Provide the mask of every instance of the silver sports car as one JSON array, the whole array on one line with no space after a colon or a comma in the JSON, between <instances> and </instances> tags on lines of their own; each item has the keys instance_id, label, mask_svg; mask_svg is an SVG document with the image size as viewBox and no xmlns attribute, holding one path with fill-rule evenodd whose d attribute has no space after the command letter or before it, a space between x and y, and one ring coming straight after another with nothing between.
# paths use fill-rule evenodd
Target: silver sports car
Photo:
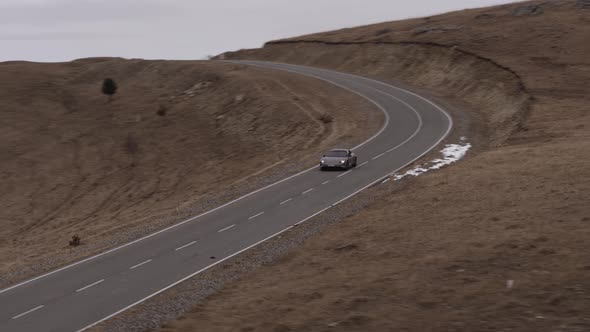
<instances>
[{"instance_id":1,"label":"silver sports car","mask_svg":"<svg viewBox=\"0 0 590 332\"><path fill-rule=\"evenodd\" d=\"M357 166L357 157L351 150L347 149L334 149L327 152L323 156L320 161L320 169L323 170L330 168L350 169Z\"/></svg>"}]
</instances>

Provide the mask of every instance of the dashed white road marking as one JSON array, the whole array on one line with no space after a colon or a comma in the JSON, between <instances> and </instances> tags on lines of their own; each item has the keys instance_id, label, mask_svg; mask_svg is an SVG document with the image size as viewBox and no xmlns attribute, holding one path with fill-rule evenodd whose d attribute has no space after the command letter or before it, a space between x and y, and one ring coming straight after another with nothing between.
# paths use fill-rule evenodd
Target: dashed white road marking
<instances>
[{"instance_id":1,"label":"dashed white road marking","mask_svg":"<svg viewBox=\"0 0 590 332\"><path fill-rule=\"evenodd\" d=\"M41 306L38 306L25 312L24 312L13 317L11 318L13 319L17 319L35 311L40 309L44 307L44 305L39 305Z\"/></svg>"},{"instance_id":2,"label":"dashed white road marking","mask_svg":"<svg viewBox=\"0 0 590 332\"><path fill-rule=\"evenodd\" d=\"M265 213L263 212L261 212L257 214L248 218L248 220L251 220Z\"/></svg>"},{"instance_id":3,"label":"dashed white road marking","mask_svg":"<svg viewBox=\"0 0 590 332\"><path fill-rule=\"evenodd\" d=\"M148 263L152 261L152 259L149 259L143 262L138 264L131 267L130 266L130 270L133 269L134 269Z\"/></svg>"},{"instance_id":4,"label":"dashed white road marking","mask_svg":"<svg viewBox=\"0 0 590 332\"><path fill-rule=\"evenodd\" d=\"M232 225L218 231L220 233L230 229L236 226L235 224L233 225Z\"/></svg>"},{"instance_id":5,"label":"dashed white road marking","mask_svg":"<svg viewBox=\"0 0 590 332\"><path fill-rule=\"evenodd\" d=\"M386 153L381 153L383 154L380 154L372 158L374 160L379 158L385 154Z\"/></svg>"},{"instance_id":6,"label":"dashed white road marking","mask_svg":"<svg viewBox=\"0 0 590 332\"><path fill-rule=\"evenodd\" d=\"M365 161L365 162L357 166L357 168L363 167L362 166L367 164L368 162L369 161Z\"/></svg>"},{"instance_id":7,"label":"dashed white road marking","mask_svg":"<svg viewBox=\"0 0 590 332\"><path fill-rule=\"evenodd\" d=\"M193 241L189 243L180 247L176 248L175 251L178 251L183 249L196 243L198 241Z\"/></svg>"},{"instance_id":8,"label":"dashed white road marking","mask_svg":"<svg viewBox=\"0 0 590 332\"><path fill-rule=\"evenodd\" d=\"M293 200L291 199L293 198L290 198L280 203L280 205L286 204L287 203Z\"/></svg>"},{"instance_id":9,"label":"dashed white road marking","mask_svg":"<svg viewBox=\"0 0 590 332\"><path fill-rule=\"evenodd\" d=\"M321 184L324 185L332 181L330 180L326 181Z\"/></svg>"},{"instance_id":10,"label":"dashed white road marking","mask_svg":"<svg viewBox=\"0 0 590 332\"><path fill-rule=\"evenodd\" d=\"M314 188L312 188L308 190L303 192L302 195L304 195L314 190Z\"/></svg>"},{"instance_id":11,"label":"dashed white road marking","mask_svg":"<svg viewBox=\"0 0 590 332\"><path fill-rule=\"evenodd\" d=\"M343 176L351 172L351 170L348 171L337 176L338 178Z\"/></svg>"},{"instance_id":12,"label":"dashed white road marking","mask_svg":"<svg viewBox=\"0 0 590 332\"><path fill-rule=\"evenodd\" d=\"M102 279L93 283L83 287L77 290L76 291L76 292L80 292L94 286L99 284L103 282L104 282L105 279Z\"/></svg>"}]
</instances>

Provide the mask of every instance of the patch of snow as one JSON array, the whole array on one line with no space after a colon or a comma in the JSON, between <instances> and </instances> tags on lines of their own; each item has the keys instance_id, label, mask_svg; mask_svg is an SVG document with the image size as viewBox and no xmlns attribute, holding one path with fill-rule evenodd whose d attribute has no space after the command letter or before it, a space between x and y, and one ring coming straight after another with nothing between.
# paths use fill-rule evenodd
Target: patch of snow
<instances>
[{"instance_id":1,"label":"patch of snow","mask_svg":"<svg viewBox=\"0 0 590 332\"><path fill-rule=\"evenodd\" d=\"M513 288L514 284L514 280L507 280L507 288L509 289Z\"/></svg>"},{"instance_id":2,"label":"patch of snow","mask_svg":"<svg viewBox=\"0 0 590 332\"><path fill-rule=\"evenodd\" d=\"M440 151L443 157L432 161L423 165L419 165L409 170L402 174L395 174L393 177L394 181L400 180L409 175L414 176L418 176L431 170L436 170L453 163L463 158L466 154L468 150L472 147L470 143L466 143L462 144L448 144ZM460 139L463 141L463 137Z\"/></svg>"}]
</instances>

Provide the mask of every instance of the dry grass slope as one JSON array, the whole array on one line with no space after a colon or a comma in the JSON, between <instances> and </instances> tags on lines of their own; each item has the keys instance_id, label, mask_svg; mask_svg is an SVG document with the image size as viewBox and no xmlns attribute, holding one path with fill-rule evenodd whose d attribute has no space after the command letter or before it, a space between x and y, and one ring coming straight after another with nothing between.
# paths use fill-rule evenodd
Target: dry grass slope
<instances>
[{"instance_id":1,"label":"dry grass slope","mask_svg":"<svg viewBox=\"0 0 590 332\"><path fill-rule=\"evenodd\" d=\"M335 31L268 43L265 48L226 53L223 57L272 60L308 64L368 75L390 81L392 77L431 91L470 114L474 125L470 138L483 137L476 150L462 163L402 184L395 183L379 186L369 194L382 197L359 214L351 216L287 257L232 284L161 331L416 331L590 331L590 211L587 194L590 190L590 146L588 100L590 93L590 12L581 1L535 1L444 14L436 16Z\"/></svg>"},{"instance_id":2,"label":"dry grass slope","mask_svg":"<svg viewBox=\"0 0 590 332\"><path fill-rule=\"evenodd\" d=\"M0 63L0 98L2 105L0 116L0 199L2 206L0 213L0 285L11 283L134 238L229 200L262 184L309 165L321 151L338 142L351 145L361 141L379 128L382 116L372 105L358 97L319 81L276 72L223 63L126 60L98 58L59 64L41 64L21 62ZM100 91L102 79L113 77L120 88L111 102ZM81 246L71 249L67 243L75 233L81 237ZM327 114L333 118L329 123L321 120Z\"/></svg>"}]
</instances>

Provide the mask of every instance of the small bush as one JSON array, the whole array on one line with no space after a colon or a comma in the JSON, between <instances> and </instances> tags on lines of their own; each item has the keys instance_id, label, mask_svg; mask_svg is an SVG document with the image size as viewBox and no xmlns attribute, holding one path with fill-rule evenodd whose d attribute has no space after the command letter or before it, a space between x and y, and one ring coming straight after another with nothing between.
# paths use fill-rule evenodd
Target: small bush
<instances>
[{"instance_id":1,"label":"small bush","mask_svg":"<svg viewBox=\"0 0 590 332\"><path fill-rule=\"evenodd\" d=\"M167 108L163 105L160 105L159 108L156 113L159 116L165 116L167 112Z\"/></svg>"},{"instance_id":2,"label":"small bush","mask_svg":"<svg viewBox=\"0 0 590 332\"><path fill-rule=\"evenodd\" d=\"M69 241L69 245L72 246L79 246L81 242L81 240L79 236L78 235L74 235L73 237L72 235L72 240Z\"/></svg>"},{"instance_id":3,"label":"small bush","mask_svg":"<svg viewBox=\"0 0 590 332\"><path fill-rule=\"evenodd\" d=\"M330 114L324 113L317 118L321 121L321 122L327 124L333 122L333 118Z\"/></svg>"},{"instance_id":4,"label":"small bush","mask_svg":"<svg viewBox=\"0 0 590 332\"><path fill-rule=\"evenodd\" d=\"M113 96L117 91L117 85L114 80L110 78L106 78L103 82L102 87L102 93L109 96L109 101L111 101Z\"/></svg>"}]
</instances>

